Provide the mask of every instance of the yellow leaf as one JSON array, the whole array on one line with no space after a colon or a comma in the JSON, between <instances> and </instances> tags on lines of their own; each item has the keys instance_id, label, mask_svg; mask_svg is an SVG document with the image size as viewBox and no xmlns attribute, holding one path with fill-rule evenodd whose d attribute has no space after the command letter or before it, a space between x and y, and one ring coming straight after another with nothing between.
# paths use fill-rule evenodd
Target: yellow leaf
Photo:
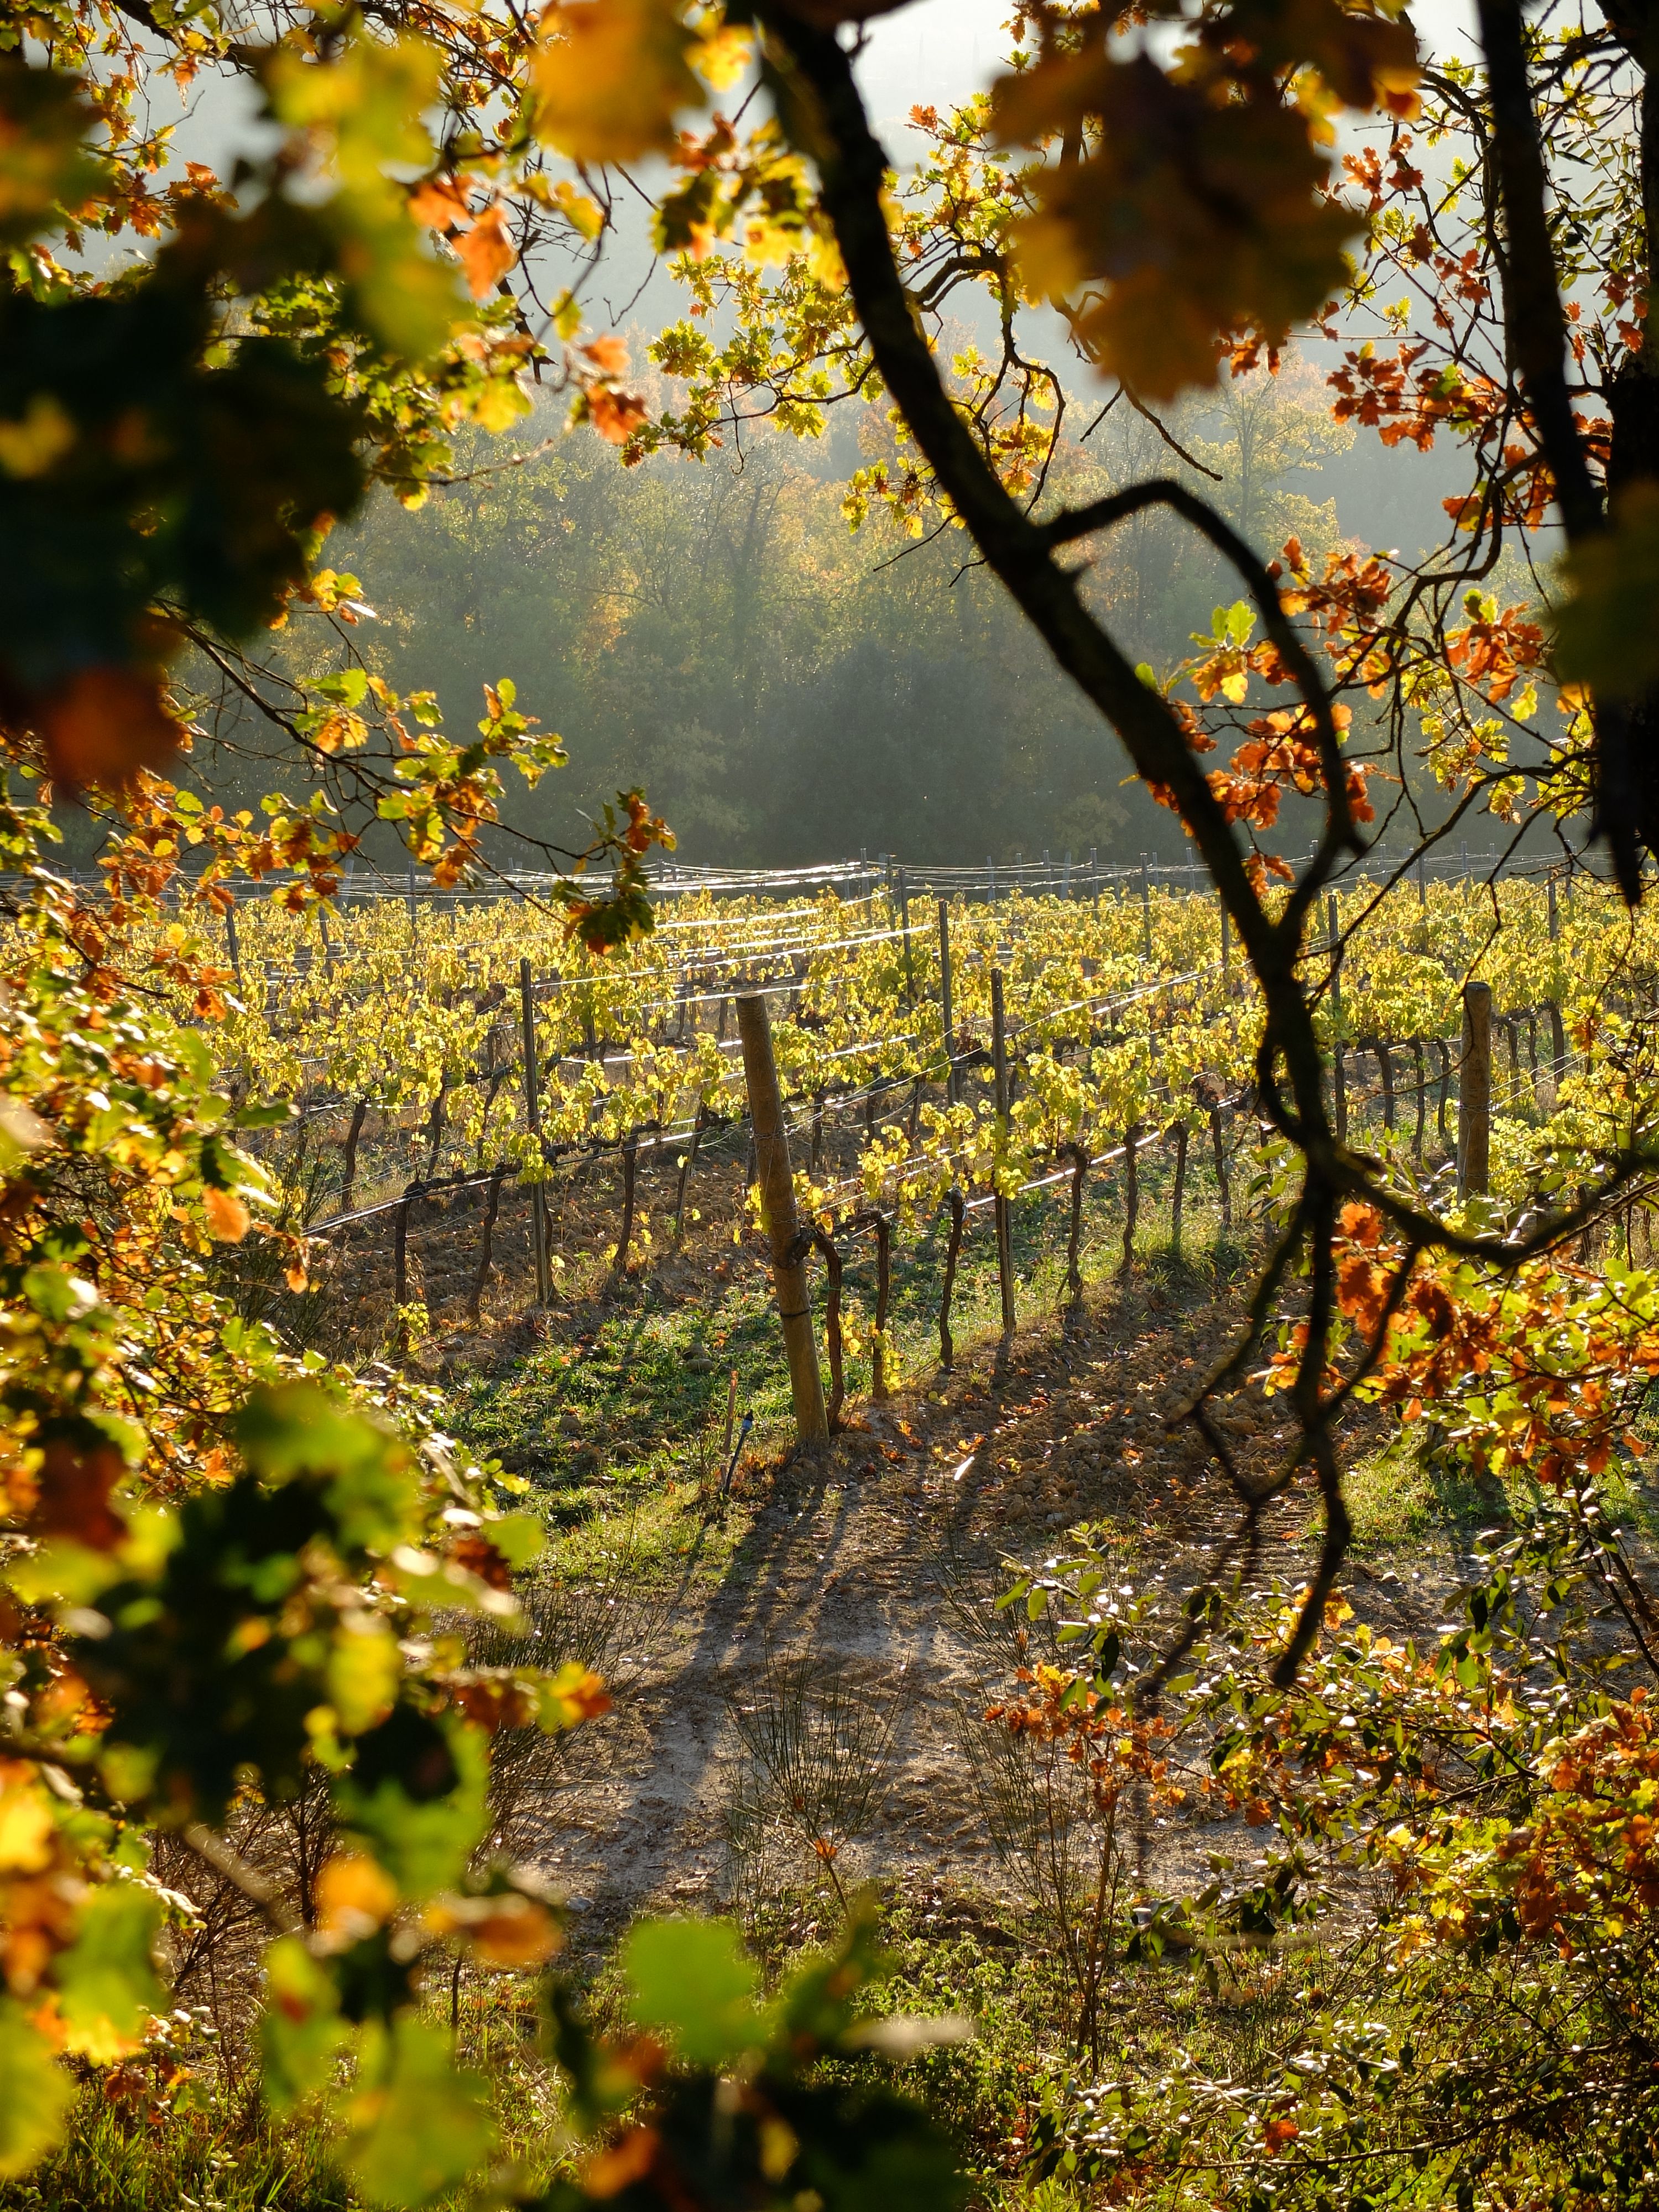
<instances>
[{"instance_id":1,"label":"yellow leaf","mask_svg":"<svg viewBox=\"0 0 1659 2212\"><path fill-rule=\"evenodd\" d=\"M704 105L704 91L690 64L699 44L684 27L676 0L555 0L542 15L542 37L534 68L538 136L578 161L597 163L631 160L670 145L678 111Z\"/></svg>"},{"instance_id":2,"label":"yellow leaf","mask_svg":"<svg viewBox=\"0 0 1659 2212\"><path fill-rule=\"evenodd\" d=\"M315 1887L319 1936L328 1948L344 1948L384 1924L398 1907L398 1889L386 1871L364 1852L344 1851L333 1854L319 1871Z\"/></svg>"}]
</instances>

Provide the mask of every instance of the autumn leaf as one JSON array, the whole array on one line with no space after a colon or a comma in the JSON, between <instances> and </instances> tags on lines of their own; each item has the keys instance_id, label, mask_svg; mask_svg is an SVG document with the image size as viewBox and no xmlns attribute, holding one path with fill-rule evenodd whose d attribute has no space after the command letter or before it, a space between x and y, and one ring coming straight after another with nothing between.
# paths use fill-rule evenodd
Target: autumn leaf
<instances>
[{"instance_id":1,"label":"autumn leaf","mask_svg":"<svg viewBox=\"0 0 1659 2212\"><path fill-rule=\"evenodd\" d=\"M492 204L453 244L474 300L482 300L491 294L518 259L516 249L507 233L503 210L499 204Z\"/></svg>"},{"instance_id":2,"label":"autumn leaf","mask_svg":"<svg viewBox=\"0 0 1659 2212\"><path fill-rule=\"evenodd\" d=\"M1159 398L1214 380L1226 335L1245 327L1277 343L1317 307L1342 276L1341 247L1358 218L1321 196L1329 163L1311 142L1306 120L1267 88L1218 99L1207 86L1180 81L1143 52L1122 62L1101 51L1086 58L1048 60L995 88L998 130L1006 140L1039 143L1057 132L1097 131L1097 150L1081 161L1042 167L1033 176L1036 210L1016 227L1015 243L1024 283L1031 295L1060 300L1084 292L1073 326L1098 368Z\"/></svg>"},{"instance_id":3,"label":"autumn leaf","mask_svg":"<svg viewBox=\"0 0 1659 2212\"><path fill-rule=\"evenodd\" d=\"M88 1446L59 1435L48 1440L36 1479L36 1498L27 1520L32 1534L64 1537L99 1551L112 1550L126 1535L126 1523L109 1504L110 1495L126 1472L122 1456L112 1443L100 1441Z\"/></svg>"},{"instance_id":4,"label":"autumn leaf","mask_svg":"<svg viewBox=\"0 0 1659 2212\"><path fill-rule=\"evenodd\" d=\"M163 766L183 740L184 728L167 704L163 678L156 672L108 664L83 668L46 696L34 715L54 775L75 788L94 786L116 790L130 786L143 769Z\"/></svg>"},{"instance_id":5,"label":"autumn leaf","mask_svg":"<svg viewBox=\"0 0 1659 2212\"><path fill-rule=\"evenodd\" d=\"M247 1233L250 1224L250 1216L246 1206L231 1193L210 1187L204 1190L203 1202L210 1232L218 1242L231 1243L240 1243Z\"/></svg>"},{"instance_id":6,"label":"autumn leaf","mask_svg":"<svg viewBox=\"0 0 1659 2212\"><path fill-rule=\"evenodd\" d=\"M614 378L625 377L630 363L626 341L613 334L605 334L584 343L580 349L601 375Z\"/></svg>"},{"instance_id":7,"label":"autumn leaf","mask_svg":"<svg viewBox=\"0 0 1659 2212\"><path fill-rule=\"evenodd\" d=\"M691 64L697 41L684 23L677 0L555 0L541 16L541 40L534 60L537 135L578 162L598 164L631 160L672 145L675 117L682 109L702 106L705 94Z\"/></svg>"},{"instance_id":8,"label":"autumn leaf","mask_svg":"<svg viewBox=\"0 0 1659 2212\"><path fill-rule=\"evenodd\" d=\"M319 1870L314 1886L319 1948L343 1950L384 1924L398 1908L398 1894L395 1883L377 1861L362 1851L335 1852Z\"/></svg>"},{"instance_id":9,"label":"autumn leaf","mask_svg":"<svg viewBox=\"0 0 1659 2212\"><path fill-rule=\"evenodd\" d=\"M586 417L602 438L614 445L623 445L647 419L648 410L643 399L636 393L595 385L586 395Z\"/></svg>"}]
</instances>

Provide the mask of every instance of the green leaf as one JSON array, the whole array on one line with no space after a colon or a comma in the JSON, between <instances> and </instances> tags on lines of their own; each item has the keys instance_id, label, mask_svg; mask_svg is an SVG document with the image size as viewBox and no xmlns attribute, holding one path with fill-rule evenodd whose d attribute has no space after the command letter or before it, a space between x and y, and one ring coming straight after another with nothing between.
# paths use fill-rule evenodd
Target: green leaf
<instances>
[{"instance_id":1,"label":"green leaf","mask_svg":"<svg viewBox=\"0 0 1659 2212\"><path fill-rule=\"evenodd\" d=\"M269 1946L264 1959L268 2002L260 2026L264 2094L274 2109L284 2113L328 2083L348 2033L338 2010L338 1992L332 1975L297 1936L285 1936Z\"/></svg>"},{"instance_id":2,"label":"green leaf","mask_svg":"<svg viewBox=\"0 0 1659 2212\"><path fill-rule=\"evenodd\" d=\"M404 2016L396 2023L379 2081L367 2063L363 2073L371 2077L346 2106L346 2117L354 2128L346 2160L363 2191L374 2203L391 2206L419 2205L458 2183L488 2157L495 2138L488 2106L487 2085L479 2075L456 2068L451 2036L437 2024Z\"/></svg>"},{"instance_id":3,"label":"green leaf","mask_svg":"<svg viewBox=\"0 0 1659 2212\"><path fill-rule=\"evenodd\" d=\"M60 2009L70 2030L69 2048L98 2063L112 2063L139 2039L150 2016L166 2009L167 1999L155 1971L152 1951L161 1918L161 1902L153 1893L127 1881L117 1881L95 1891L82 1916L76 1942L59 1958L56 1971Z\"/></svg>"},{"instance_id":4,"label":"green leaf","mask_svg":"<svg viewBox=\"0 0 1659 2212\"><path fill-rule=\"evenodd\" d=\"M9 1997L0 2001L0 2179L12 2179L25 2172L57 2142L68 2107L75 2096L75 2085L67 2072L57 2063L47 2043L28 2022L20 2004Z\"/></svg>"},{"instance_id":5,"label":"green leaf","mask_svg":"<svg viewBox=\"0 0 1659 2212\"><path fill-rule=\"evenodd\" d=\"M362 1838L406 1897L419 1898L458 1883L489 1820L486 1795L487 1753L477 1730L433 1720L403 1705L384 1723L358 1739L356 1764L332 1784L335 1802L343 1821Z\"/></svg>"},{"instance_id":6,"label":"green leaf","mask_svg":"<svg viewBox=\"0 0 1659 2212\"><path fill-rule=\"evenodd\" d=\"M678 2055L694 2063L718 2064L764 2041L765 2027L754 2002L757 1976L734 1924L720 1920L677 1919L641 1923L631 1933L623 1947L623 1965L630 1989L629 2017L641 2026L667 2030Z\"/></svg>"}]
</instances>

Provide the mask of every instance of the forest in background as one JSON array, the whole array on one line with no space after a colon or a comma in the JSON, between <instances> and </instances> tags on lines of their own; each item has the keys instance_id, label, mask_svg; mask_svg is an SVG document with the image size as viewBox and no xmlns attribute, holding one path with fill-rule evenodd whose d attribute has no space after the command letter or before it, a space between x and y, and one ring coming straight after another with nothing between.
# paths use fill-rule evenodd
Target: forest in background
<instances>
[{"instance_id":1,"label":"forest in background","mask_svg":"<svg viewBox=\"0 0 1659 2212\"><path fill-rule=\"evenodd\" d=\"M1177 857L1178 829L1133 780L1093 714L957 532L910 540L878 513L853 530L842 506L852 471L891 447L884 415L854 401L836 410L819 443L757 433L697 462L663 454L625 471L593 440L564 434L561 405L545 404L506 442L477 432L461 442L453 473L411 514L382 491L359 521L332 533L325 557L359 578L372 616L351 633L351 648L398 691L434 690L451 728L466 733L487 685L512 678L520 708L567 740L569 769L513 799L512 827L556 840L618 787L642 784L693 861L785 866L868 848L931 863L1097 849L1102 858ZM1196 399L1173 418L1179 453L1127 404L1060 449L1051 479L1055 495L1082 500L1148 474L1171 472L1206 492L1251 542L1276 546L1294 535L1320 560L1380 504L1369 489L1382 448L1332 420L1322 368L1294 357L1274 376L1258 371ZM1091 599L1160 675L1183 659L1235 589L1212 551L1169 514L1151 511L1118 530L1092 568ZM254 805L270 782L266 738L231 692L218 725L232 745L198 752L198 771L216 795ZM1437 500L1401 502L1389 455L1389 519L1435 534ZM302 623L276 641L273 666L298 678L316 638Z\"/></svg>"}]
</instances>

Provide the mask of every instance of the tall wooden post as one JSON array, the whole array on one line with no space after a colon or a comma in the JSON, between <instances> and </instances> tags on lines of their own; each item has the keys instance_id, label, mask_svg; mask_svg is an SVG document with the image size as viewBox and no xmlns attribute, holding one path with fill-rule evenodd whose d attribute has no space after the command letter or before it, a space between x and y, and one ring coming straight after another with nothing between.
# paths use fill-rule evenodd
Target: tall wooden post
<instances>
[{"instance_id":1,"label":"tall wooden post","mask_svg":"<svg viewBox=\"0 0 1659 2212\"><path fill-rule=\"evenodd\" d=\"M994 1200L1002 1326L1005 1336L1012 1334L1016 1325L1009 1200L999 1191ZM993 1049L996 1110L1000 1127L1006 1132L1009 1115L1009 1088L1006 1041L1003 973L1000 968L992 969Z\"/></svg>"},{"instance_id":2,"label":"tall wooden post","mask_svg":"<svg viewBox=\"0 0 1659 2212\"><path fill-rule=\"evenodd\" d=\"M1142 854L1140 866L1140 884L1143 909L1143 951L1145 959L1150 963L1152 952L1152 922L1150 902L1150 883L1146 854Z\"/></svg>"},{"instance_id":3,"label":"tall wooden post","mask_svg":"<svg viewBox=\"0 0 1659 2212\"><path fill-rule=\"evenodd\" d=\"M1230 913L1224 902L1221 909L1221 969L1224 994L1230 989L1231 926Z\"/></svg>"},{"instance_id":4,"label":"tall wooden post","mask_svg":"<svg viewBox=\"0 0 1659 2212\"><path fill-rule=\"evenodd\" d=\"M235 898L233 891L225 915L228 951L239 991L244 987L235 908Z\"/></svg>"},{"instance_id":5,"label":"tall wooden post","mask_svg":"<svg viewBox=\"0 0 1659 2212\"><path fill-rule=\"evenodd\" d=\"M1336 1137L1340 1144L1347 1142L1344 1021L1340 978L1340 951L1337 897L1334 892L1328 896L1328 916L1331 963L1331 1007L1334 1035L1333 1053L1333 1101Z\"/></svg>"},{"instance_id":6,"label":"tall wooden post","mask_svg":"<svg viewBox=\"0 0 1659 2212\"><path fill-rule=\"evenodd\" d=\"M766 1003L763 994L738 996L736 1004L764 1218L771 1245L774 1280L790 1374L799 1441L805 1446L825 1440L829 1432L805 1268L806 1243L799 1233L789 1153Z\"/></svg>"},{"instance_id":7,"label":"tall wooden post","mask_svg":"<svg viewBox=\"0 0 1659 2212\"><path fill-rule=\"evenodd\" d=\"M1459 1097L1457 1158L1459 1196L1486 1193L1489 1184L1492 994L1488 983L1475 980L1464 986L1462 1048Z\"/></svg>"},{"instance_id":8,"label":"tall wooden post","mask_svg":"<svg viewBox=\"0 0 1659 2212\"><path fill-rule=\"evenodd\" d=\"M418 930L416 896L416 861L411 846L407 854L406 900L411 940L416 938Z\"/></svg>"},{"instance_id":9,"label":"tall wooden post","mask_svg":"<svg viewBox=\"0 0 1659 2212\"><path fill-rule=\"evenodd\" d=\"M531 965L527 957L520 963L524 1094L526 1121L538 1172L541 1166L539 1090ZM532 1187L532 1237L536 1268L538 1304L546 1306L550 1297L550 1269L548 1246L545 1189L539 1174Z\"/></svg>"},{"instance_id":10,"label":"tall wooden post","mask_svg":"<svg viewBox=\"0 0 1659 2212\"><path fill-rule=\"evenodd\" d=\"M945 1055L946 1104L956 1103L956 1081L952 1000L952 980L948 900L940 897L938 903L941 977L941 1007Z\"/></svg>"},{"instance_id":11,"label":"tall wooden post","mask_svg":"<svg viewBox=\"0 0 1659 2212\"><path fill-rule=\"evenodd\" d=\"M902 952L906 984L907 1003L915 1006L915 982L906 873L902 866L896 872L896 892L901 921Z\"/></svg>"}]
</instances>

